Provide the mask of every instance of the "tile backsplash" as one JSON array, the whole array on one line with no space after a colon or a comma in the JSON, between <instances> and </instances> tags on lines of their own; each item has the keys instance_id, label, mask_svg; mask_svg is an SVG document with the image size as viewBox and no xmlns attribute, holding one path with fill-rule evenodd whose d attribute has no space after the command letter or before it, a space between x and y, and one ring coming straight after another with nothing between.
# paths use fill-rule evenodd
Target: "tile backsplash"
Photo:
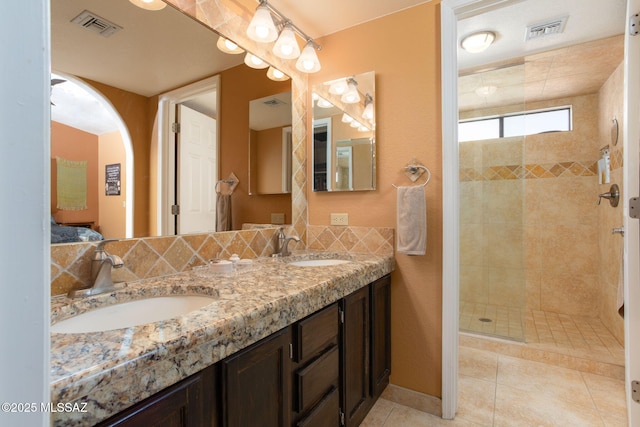
<instances>
[{"instance_id":1,"label":"tile backsplash","mask_svg":"<svg viewBox=\"0 0 640 427\"><path fill-rule=\"evenodd\" d=\"M261 228L248 230L175 236L139 238L109 242L106 247L108 253L122 257L124 267L113 270L112 275L114 282L131 281L179 273L204 264L210 259L217 257L226 258L236 253L242 258L254 258L271 256L275 250L275 239L277 228ZM380 254L393 254L394 232L393 228L349 227L309 226L307 232L308 244L307 248L312 250ZM65 294L73 289L80 289L90 286L90 271L91 259L95 247L95 243L72 243L51 246L51 295ZM305 249L300 245L295 245L290 248L294 250Z\"/></svg>"}]
</instances>

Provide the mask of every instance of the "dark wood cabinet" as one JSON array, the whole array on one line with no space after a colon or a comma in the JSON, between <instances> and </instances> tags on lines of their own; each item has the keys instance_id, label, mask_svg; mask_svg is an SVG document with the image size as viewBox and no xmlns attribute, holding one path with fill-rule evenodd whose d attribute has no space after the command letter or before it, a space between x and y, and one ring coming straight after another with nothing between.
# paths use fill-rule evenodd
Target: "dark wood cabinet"
<instances>
[{"instance_id":1,"label":"dark wood cabinet","mask_svg":"<svg viewBox=\"0 0 640 427\"><path fill-rule=\"evenodd\" d=\"M214 427L218 425L215 416L217 412L216 373L214 365L175 384L97 425L101 427L111 426L126 427L198 427L207 426Z\"/></svg>"},{"instance_id":2,"label":"dark wood cabinet","mask_svg":"<svg viewBox=\"0 0 640 427\"><path fill-rule=\"evenodd\" d=\"M371 393L374 398L378 398L389 383L389 378L391 370L391 281L388 275L377 280L370 285L371 317Z\"/></svg>"},{"instance_id":3,"label":"dark wood cabinet","mask_svg":"<svg viewBox=\"0 0 640 427\"><path fill-rule=\"evenodd\" d=\"M308 427L359 426L388 383L391 368L390 307L390 276L385 276L317 312L156 394L99 424L103 427L109 426L218 427Z\"/></svg>"},{"instance_id":4,"label":"dark wood cabinet","mask_svg":"<svg viewBox=\"0 0 640 427\"><path fill-rule=\"evenodd\" d=\"M346 297L342 300L343 321L342 328L342 364L341 368L342 388L342 410L344 414L344 422L346 426L356 426L360 424L370 408L369 404L370 390L370 342L369 287L364 287Z\"/></svg>"},{"instance_id":5,"label":"dark wood cabinet","mask_svg":"<svg viewBox=\"0 0 640 427\"><path fill-rule=\"evenodd\" d=\"M222 425L226 427L245 427L252 426L275 427L281 427L290 425L291 402L290 393L291 388L290 377L291 373L290 356L290 329L286 328L237 353L222 361L221 367L222 385Z\"/></svg>"},{"instance_id":6,"label":"dark wood cabinet","mask_svg":"<svg viewBox=\"0 0 640 427\"><path fill-rule=\"evenodd\" d=\"M343 299L341 308L343 312L341 366L342 408L344 415L344 425L348 427L358 426L363 420L388 383L391 369L391 347L390 324L391 320L390 277L388 275L351 294Z\"/></svg>"},{"instance_id":7,"label":"dark wood cabinet","mask_svg":"<svg viewBox=\"0 0 640 427\"><path fill-rule=\"evenodd\" d=\"M293 331L294 365L293 376L293 391L292 426L337 426L339 422L340 405L339 400L339 317L338 302L323 309L294 324Z\"/></svg>"}]
</instances>

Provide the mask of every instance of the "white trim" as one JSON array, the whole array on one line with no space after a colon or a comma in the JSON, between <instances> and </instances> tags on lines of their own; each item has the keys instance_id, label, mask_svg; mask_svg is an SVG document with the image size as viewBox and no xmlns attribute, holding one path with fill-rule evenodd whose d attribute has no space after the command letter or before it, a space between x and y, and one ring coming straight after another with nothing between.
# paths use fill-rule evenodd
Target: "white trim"
<instances>
[{"instance_id":1,"label":"white trim","mask_svg":"<svg viewBox=\"0 0 640 427\"><path fill-rule=\"evenodd\" d=\"M173 225L170 200L172 199L175 185L175 170L172 166L174 161L174 152L169 149L172 135L171 125L175 120L175 105L185 102L206 92L216 90L216 113L217 133L216 137L217 143L217 156L219 160L220 148L220 128L219 121L220 99L220 76L217 75L160 95L158 103L158 117L156 124L158 128L157 137L158 152L157 161L157 224L156 235L174 235ZM218 163L218 174L220 169Z\"/></svg>"},{"instance_id":2,"label":"white trim","mask_svg":"<svg viewBox=\"0 0 640 427\"><path fill-rule=\"evenodd\" d=\"M447 419L454 419L457 408L458 378L459 276L459 195L459 176L457 130L458 109L457 100L457 20L453 10L445 1L441 6L441 73L442 107L442 154L443 230L442 331L442 418Z\"/></svg>"},{"instance_id":3,"label":"white trim","mask_svg":"<svg viewBox=\"0 0 640 427\"><path fill-rule=\"evenodd\" d=\"M118 129L124 146L125 154L125 172L126 179L125 186L126 190L125 203L125 238L133 238L134 185L135 181L132 141L129 131L122 117L107 97L98 90L83 80L75 76L62 72L53 70L52 72L74 83L93 96L96 101L104 108L112 113L116 119Z\"/></svg>"},{"instance_id":4,"label":"white trim","mask_svg":"<svg viewBox=\"0 0 640 427\"><path fill-rule=\"evenodd\" d=\"M640 380L640 364L637 359L640 352L640 338L637 333L640 328L640 225L638 220L630 218L628 214L629 204L629 198L640 196L640 169L638 155L640 151L640 81L638 77L640 72L640 36L630 36L625 30L625 53L624 70L625 78L623 133L623 188L624 254L624 260L625 316L624 320L625 342L625 359L627 410L628 421L629 425L637 425L640 420L640 404L631 400L631 380ZM640 0L627 0L627 23L632 15L640 11Z\"/></svg>"}]
</instances>

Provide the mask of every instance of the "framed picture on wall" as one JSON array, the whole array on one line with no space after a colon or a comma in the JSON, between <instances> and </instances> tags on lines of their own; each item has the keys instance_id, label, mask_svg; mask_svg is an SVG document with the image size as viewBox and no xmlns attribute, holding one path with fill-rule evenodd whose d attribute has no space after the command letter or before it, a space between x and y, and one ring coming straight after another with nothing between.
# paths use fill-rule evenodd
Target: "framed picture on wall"
<instances>
[{"instance_id":1,"label":"framed picture on wall","mask_svg":"<svg viewBox=\"0 0 640 427\"><path fill-rule=\"evenodd\" d=\"M105 165L105 192L106 196L119 196L121 193L121 163L115 164L109 164Z\"/></svg>"}]
</instances>

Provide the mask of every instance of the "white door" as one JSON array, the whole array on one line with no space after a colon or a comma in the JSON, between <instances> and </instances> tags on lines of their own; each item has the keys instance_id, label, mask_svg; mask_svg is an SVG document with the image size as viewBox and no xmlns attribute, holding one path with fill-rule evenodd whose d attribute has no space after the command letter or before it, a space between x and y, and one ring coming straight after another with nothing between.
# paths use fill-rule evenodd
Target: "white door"
<instances>
[{"instance_id":1,"label":"white door","mask_svg":"<svg viewBox=\"0 0 640 427\"><path fill-rule=\"evenodd\" d=\"M625 354L628 418L629 426L640 426L640 404L632 398L632 381L640 381L640 230L638 219L629 218L629 198L640 196L640 170L639 166L640 142L640 35L631 36L627 29L625 37L625 98L624 169L624 182L623 191L625 214L625 318ZM627 18L640 11L640 0L627 0Z\"/></svg>"},{"instance_id":2,"label":"white door","mask_svg":"<svg viewBox=\"0 0 640 427\"><path fill-rule=\"evenodd\" d=\"M217 125L216 120L180 104L178 108L178 121L180 125L180 131L178 135L178 170L177 174L178 202L180 209L178 217L178 234L183 234L215 231L216 223L216 202L215 185L218 179L217 158Z\"/></svg>"}]
</instances>

